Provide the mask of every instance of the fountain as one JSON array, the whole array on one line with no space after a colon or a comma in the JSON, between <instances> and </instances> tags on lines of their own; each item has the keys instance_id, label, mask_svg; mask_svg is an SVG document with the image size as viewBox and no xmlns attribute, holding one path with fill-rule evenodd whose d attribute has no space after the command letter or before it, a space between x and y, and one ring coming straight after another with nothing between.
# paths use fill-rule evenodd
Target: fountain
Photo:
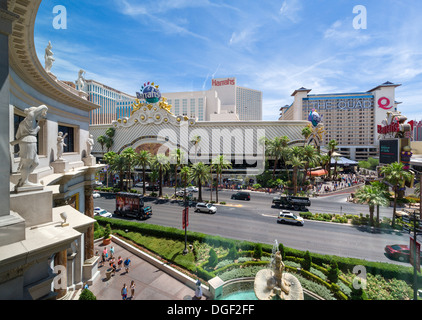
<instances>
[{"instance_id":1,"label":"fountain","mask_svg":"<svg viewBox=\"0 0 422 320\"><path fill-rule=\"evenodd\" d=\"M262 269L256 274L254 284L254 291L258 300L304 300L303 289L298 279L293 274L285 272L285 268L280 251L278 249L278 244L276 239L272 252L270 269Z\"/></svg>"}]
</instances>

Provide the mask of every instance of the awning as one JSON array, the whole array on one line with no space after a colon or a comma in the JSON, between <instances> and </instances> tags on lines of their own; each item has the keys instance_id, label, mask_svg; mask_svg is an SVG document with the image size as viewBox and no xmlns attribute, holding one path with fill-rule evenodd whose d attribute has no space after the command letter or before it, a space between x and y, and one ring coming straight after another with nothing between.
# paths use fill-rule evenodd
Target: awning
<instances>
[{"instance_id":1,"label":"awning","mask_svg":"<svg viewBox=\"0 0 422 320\"><path fill-rule=\"evenodd\" d=\"M309 176L317 177L321 176L326 175L328 174L327 170L323 169L319 169L321 170L317 170L309 172L308 173Z\"/></svg>"},{"instance_id":2,"label":"awning","mask_svg":"<svg viewBox=\"0 0 422 320\"><path fill-rule=\"evenodd\" d=\"M334 158L331 159L331 164L333 164L337 163L337 165L356 165L359 163L357 162L344 157L341 157L336 159Z\"/></svg>"}]
</instances>

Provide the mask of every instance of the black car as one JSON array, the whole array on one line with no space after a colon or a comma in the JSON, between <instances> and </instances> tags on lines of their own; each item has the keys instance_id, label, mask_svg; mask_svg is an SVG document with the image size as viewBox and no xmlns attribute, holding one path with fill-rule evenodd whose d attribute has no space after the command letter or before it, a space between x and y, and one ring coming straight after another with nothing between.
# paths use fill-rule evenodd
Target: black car
<instances>
[{"instance_id":1,"label":"black car","mask_svg":"<svg viewBox=\"0 0 422 320\"><path fill-rule=\"evenodd\" d=\"M146 190L149 191L157 191L159 190L159 186L155 185L148 185L147 187L146 185Z\"/></svg>"},{"instance_id":2,"label":"black car","mask_svg":"<svg viewBox=\"0 0 422 320\"><path fill-rule=\"evenodd\" d=\"M250 199L250 193L248 192L237 192L237 193L232 195L231 198L231 199L240 200L245 200L249 201Z\"/></svg>"}]
</instances>

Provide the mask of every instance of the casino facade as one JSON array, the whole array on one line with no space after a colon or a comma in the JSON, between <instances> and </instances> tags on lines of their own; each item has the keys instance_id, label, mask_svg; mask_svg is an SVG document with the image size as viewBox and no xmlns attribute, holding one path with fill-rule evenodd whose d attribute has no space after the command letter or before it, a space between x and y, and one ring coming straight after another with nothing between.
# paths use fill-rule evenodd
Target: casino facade
<instances>
[{"instance_id":1,"label":"casino facade","mask_svg":"<svg viewBox=\"0 0 422 320\"><path fill-rule=\"evenodd\" d=\"M306 120L312 110L316 110L321 116L325 131L322 145L327 146L330 140L335 139L338 143L338 152L344 156L356 161L365 160L369 157L378 157L379 142L378 139L378 127L386 117L389 111L393 112L397 111L397 107L400 102L397 102L395 98L395 89L401 84L394 84L390 82L386 82L366 92L322 94L309 94L312 89L301 88L293 92L294 101L291 105L282 108L282 114L279 120Z\"/></svg>"}]
</instances>

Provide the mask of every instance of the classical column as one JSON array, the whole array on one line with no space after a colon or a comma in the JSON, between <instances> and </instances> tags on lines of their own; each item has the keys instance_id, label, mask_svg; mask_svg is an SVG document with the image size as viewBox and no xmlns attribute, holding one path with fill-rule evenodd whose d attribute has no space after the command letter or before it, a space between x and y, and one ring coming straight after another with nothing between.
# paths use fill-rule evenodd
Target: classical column
<instances>
[{"instance_id":1,"label":"classical column","mask_svg":"<svg viewBox=\"0 0 422 320\"><path fill-rule=\"evenodd\" d=\"M58 277L57 283L54 284L54 290L57 294L57 295L56 299L60 299L64 297L67 293L67 270L66 272L67 264L67 250L64 250L57 253L56 254L54 258L54 264L56 268L57 266L60 271L60 273L55 277Z\"/></svg>"},{"instance_id":2,"label":"classical column","mask_svg":"<svg viewBox=\"0 0 422 320\"><path fill-rule=\"evenodd\" d=\"M88 229L85 234L85 260L88 260L94 257L94 225L91 225ZM93 189L92 185L87 185L89 186L85 186L85 215L92 218L94 217L94 208L93 193Z\"/></svg>"}]
</instances>

